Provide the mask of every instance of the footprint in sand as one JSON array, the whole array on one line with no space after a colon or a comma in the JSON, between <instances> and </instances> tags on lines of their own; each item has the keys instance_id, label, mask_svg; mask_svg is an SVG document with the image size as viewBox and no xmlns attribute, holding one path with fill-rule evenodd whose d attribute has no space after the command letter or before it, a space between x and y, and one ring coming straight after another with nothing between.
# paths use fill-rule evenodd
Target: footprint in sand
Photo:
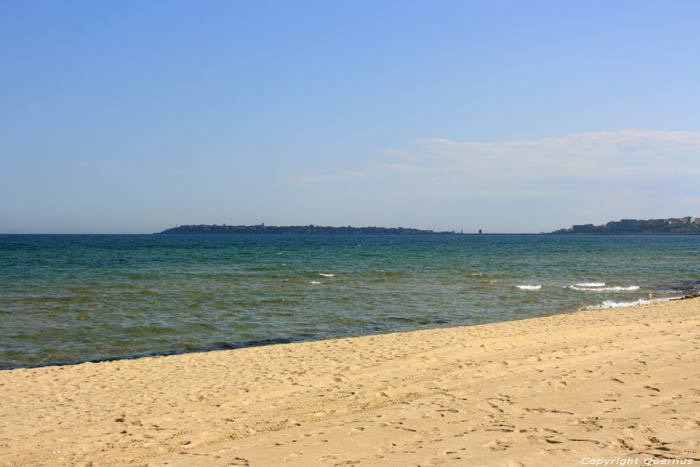
<instances>
[{"instance_id":1,"label":"footprint in sand","mask_svg":"<svg viewBox=\"0 0 700 467\"><path fill-rule=\"evenodd\" d=\"M502 440L495 439L497 440L492 440L484 444L483 447L489 450L490 451L502 451L507 449L511 446L506 442Z\"/></svg>"}]
</instances>

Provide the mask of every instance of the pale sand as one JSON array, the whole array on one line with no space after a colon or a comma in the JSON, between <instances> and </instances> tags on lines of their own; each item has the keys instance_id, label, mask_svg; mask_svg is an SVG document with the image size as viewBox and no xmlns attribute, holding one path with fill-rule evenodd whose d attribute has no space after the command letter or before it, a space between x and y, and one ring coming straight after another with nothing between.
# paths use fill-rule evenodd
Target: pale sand
<instances>
[{"instance_id":1,"label":"pale sand","mask_svg":"<svg viewBox=\"0 0 700 467\"><path fill-rule=\"evenodd\" d=\"M364 466L459 465L544 466L581 465L582 458L637 458L642 466L645 459L692 459L700 466L700 298L631 308L582 312L506 323L153 358L0 372L0 465L217 465L290 466L360 465Z\"/></svg>"}]
</instances>

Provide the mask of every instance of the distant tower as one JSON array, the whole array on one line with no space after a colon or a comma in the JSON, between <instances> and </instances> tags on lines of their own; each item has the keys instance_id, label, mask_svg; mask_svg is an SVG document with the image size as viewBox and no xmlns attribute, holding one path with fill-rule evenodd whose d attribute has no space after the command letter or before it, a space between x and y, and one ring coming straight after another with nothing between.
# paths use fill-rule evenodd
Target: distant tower
<instances>
[{"instance_id":1,"label":"distant tower","mask_svg":"<svg viewBox=\"0 0 700 467\"><path fill-rule=\"evenodd\" d=\"M482 229L479 229L478 234L482 234Z\"/></svg>"}]
</instances>

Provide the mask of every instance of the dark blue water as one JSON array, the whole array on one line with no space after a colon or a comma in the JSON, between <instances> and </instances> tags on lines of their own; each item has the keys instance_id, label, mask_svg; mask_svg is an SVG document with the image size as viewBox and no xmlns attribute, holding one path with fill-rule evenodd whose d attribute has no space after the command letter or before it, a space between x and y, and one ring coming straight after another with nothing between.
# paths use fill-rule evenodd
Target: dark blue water
<instances>
[{"instance_id":1,"label":"dark blue water","mask_svg":"<svg viewBox=\"0 0 700 467\"><path fill-rule=\"evenodd\" d=\"M435 327L477 324L547 315L589 308L608 307L683 295L700 285L700 241L699 237L496 235L467 236L207 235L1 235L0 240L0 369L161 353L191 351Z\"/></svg>"}]
</instances>

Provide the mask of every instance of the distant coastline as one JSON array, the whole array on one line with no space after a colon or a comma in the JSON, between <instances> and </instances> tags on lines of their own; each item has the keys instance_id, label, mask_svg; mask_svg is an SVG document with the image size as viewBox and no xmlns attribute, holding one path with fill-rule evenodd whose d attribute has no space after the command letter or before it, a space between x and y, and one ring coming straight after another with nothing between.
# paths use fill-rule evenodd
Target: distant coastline
<instances>
[{"instance_id":1,"label":"distant coastline","mask_svg":"<svg viewBox=\"0 0 700 467\"><path fill-rule=\"evenodd\" d=\"M340 226L341 227L308 225L304 226L267 226L263 223L258 225L209 225L205 224L193 225L183 225L167 229L158 234L286 234L290 233L303 234L344 234L348 235L361 234L427 235L459 235L455 232L439 232L412 228L398 227L376 227L372 226L364 227Z\"/></svg>"},{"instance_id":2,"label":"distant coastline","mask_svg":"<svg viewBox=\"0 0 700 467\"><path fill-rule=\"evenodd\" d=\"M700 218L688 216L681 218L651 219L646 220L630 219L623 219L619 221L611 221L603 225L596 226L592 224L574 225L568 229L562 229L552 232L552 234L595 234L618 235L632 234L643 235L700 235Z\"/></svg>"},{"instance_id":3,"label":"distant coastline","mask_svg":"<svg viewBox=\"0 0 700 467\"><path fill-rule=\"evenodd\" d=\"M342 226L299 225L285 226L273 226L262 224L253 225L200 224L192 225L182 225L166 229L155 234L308 234L329 234L352 235L364 234L385 235L463 235L464 231L439 231L402 227L386 227L368 226L364 227ZM564 228L548 233L552 235L570 235L583 234L606 235L700 235L700 218L688 216L680 218L648 219L624 219L617 221L611 221L601 225L588 224L574 225L570 228ZM480 230L469 234L475 233L482 234Z\"/></svg>"}]
</instances>

